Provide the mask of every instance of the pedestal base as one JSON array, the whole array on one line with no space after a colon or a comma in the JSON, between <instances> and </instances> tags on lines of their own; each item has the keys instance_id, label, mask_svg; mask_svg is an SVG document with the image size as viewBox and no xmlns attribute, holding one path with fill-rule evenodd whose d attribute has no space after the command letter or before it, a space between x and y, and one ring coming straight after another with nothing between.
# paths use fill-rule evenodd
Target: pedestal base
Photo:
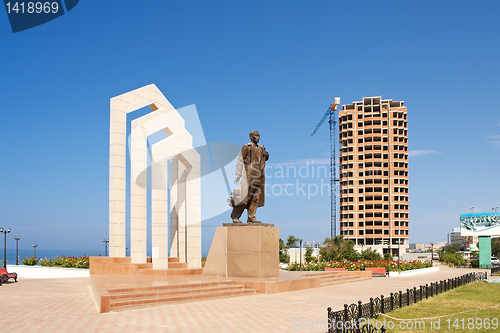
<instances>
[{"instance_id":1,"label":"pedestal base","mask_svg":"<svg viewBox=\"0 0 500 333\"><path fill-rule=\"evenodd\" d=\"M270 226L252 225L243 223L229 226L217 227L202 275L225 277L254 278L264 278L279 277L279 228L275 228Z\"/></svg>"},{"instance_id":2,"label":"pedestal base","mask_svg":"<svg viewBox=\"0 0 500 333\"><path fill-rule=\"evenodd\" d=\"M223 227L236 227L253 226L272 227L274 227L274 224L266 223L256 223L249 222L245 223L223 223Z\"/></svg>"}]
</instances>

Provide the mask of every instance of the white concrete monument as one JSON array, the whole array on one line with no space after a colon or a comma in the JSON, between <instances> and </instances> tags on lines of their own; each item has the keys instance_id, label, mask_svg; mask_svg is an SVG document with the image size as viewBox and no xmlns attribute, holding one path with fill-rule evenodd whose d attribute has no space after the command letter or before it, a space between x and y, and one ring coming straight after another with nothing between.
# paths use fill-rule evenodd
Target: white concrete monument
<instances>
[{"instance_id":1,"label":"white concrete monument","mask_svg":"<svg viewBox=\"0 0 500 333\"><path fill-rule=\"evenodd\" d=\"M109 193L109 257L126 257L126 175L127 113L149 106L151 112L131 122L131 131L129 139L130 155L130 235L131 242L130 251L132 263L147 263L147 207L148 173L150 173L152 232L152 254L153 268L168 268L168 254L170 245L170 257L179 257L181 262L187 262L189 268L201 268L201 237L200 158L192 143L192 137L185 127L184 120L156 86L151 84L110 99L110 152ZM162 130L168 137L151 145L149 158L151 167L148 169L148 151L147 142L148 136ZM169 198L170 200L170 228L168 218ZM168 186L168 173L170 173L170 186Z\"/></svg>"}]
</instances>

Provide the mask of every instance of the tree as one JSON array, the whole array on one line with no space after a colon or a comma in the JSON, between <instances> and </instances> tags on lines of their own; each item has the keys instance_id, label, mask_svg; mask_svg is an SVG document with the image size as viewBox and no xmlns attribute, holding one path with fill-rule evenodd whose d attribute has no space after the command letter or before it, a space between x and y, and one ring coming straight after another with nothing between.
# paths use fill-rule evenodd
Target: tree
<instances>
[{"instance_id":1,"label":"tree","mask_svg":"<svg viewBox=\"0 0 500 333\"><path fill-rule=\"evenodd\" d=\"M449 244L451 245L446 245L443 250L446 253L456 253L460 251L460 245L456 244Z\"/></svg>"},{"instance_id":2,"label":"tree","mask_svg":"<svg viewBox=\"0 0 500 333\"><path fill-rule=\"evenodd\" d=\"M361 258L360 253L353 249L355 244L352 240L344 240L342 236L336 236L332 238L326 238L323 244L323 247L320 248L320 255L321 261L341 261L346 259L351 261L355 261Z\"/></svg>"},{"instance_id":3,"label":"tree","mask_svg":"<svg viewBox=\"0 0 500 333\"><path fill-rule=\"evenodd\" d=\"M363 259L368 260L381 260L382 258L382 257L376 250L372 250L371 247L369 247L361 252L361 255Z\"/></svg>"},{"instance_id":4,"label":"tree","mask_svg":"<svg viewBox=\"0 0 500 333\"><path fill-rule=\"evenodd\" d=\"M297 248L298 246L299 239L292 235L289 235L286 243L286 247L289 248Z\"/></svg>"},{"instance_id":5,"label":"tree","mask_svg":"<svg viewBox=\"0 0 500 333\"><path fill-rule=\"evenodd\" d=\"M290 259L287 249L283 240L280 237L279 242L279 256L280 262L285 263L289 263Z\"/></svg>"},{"instance_id":6,"label":"tree","mask_svg":"<svg viewBox=\"0 0 500 333\"><path fill-rule=\"evenodd\" d=\"M317 258L312 255L313 251L314 251L312 247L307 247L305 251L305 262L316 262L317 260Z\"/></svg>"},{"instance_id":7,"label":"tree","mask_svg":"<svg viewBox=\"0 0 500 333\"><path fill-rule=\"evenodd\" d=\"M492 255L498 258L499 256L500 258L500 238L495 238L491 239L491 251Z\"/></svg>"},{"instance_id":8,"label":"tree","mask_svg":"<svg viewBox=\"0 0 500 333\"><path fill-rule=\"evenodd\" d=\"M384 258L385 260L389 260L392 261L393 259L393 257L390 251L388 251L384 253Z\"/></svg>"}]
</instances>

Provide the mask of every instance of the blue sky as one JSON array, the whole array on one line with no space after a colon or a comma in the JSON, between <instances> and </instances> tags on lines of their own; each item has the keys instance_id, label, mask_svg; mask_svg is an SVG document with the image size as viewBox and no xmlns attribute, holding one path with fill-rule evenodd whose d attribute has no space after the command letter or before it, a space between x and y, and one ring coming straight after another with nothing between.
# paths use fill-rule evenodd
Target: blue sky
<instances>
[{"instance_id":1,"label":"blue sky","mask_svg":"<svg viewBox=\"0 0 500 333\"><path fill-rule=\"evenodd\" d=\"M0 9L0 91L1 119L0 168L3 179L0 194L0 227L12 228L7 247L14 248L13 235L21 235L20 247L29 249L34 242L41 248L99 250L108 232L109 98L154 82L176 108L196 104L206 141L245 144L251 130L259 130L262 142L270 153L271 167L294 165L298 168L308 161L324 162L329 156L328 127L326 123L313 138L309 136L336 95L344 105L374 95L404 101L408 109L410 200L410 242L444 241L448 232L459 224L459 215L475 205L475 212L488 211L500 204L498 168L500 161L500 110L497 102L500 90L500 3L495 1L172 1L81 1L72 11L53 21L26 31L12 34L6 12ZM305 240L322 240L330 234L330 193L320 195L269 195L257 218L279 226L282 239L292 234ZM229 211L203 222L203 252L207 254L215 226L229 221ZM269 185L295 183L296 179L275 179L268 178ZM302 181L309 183L329 182L329 176Z\"/></svg>"}]
</instances>

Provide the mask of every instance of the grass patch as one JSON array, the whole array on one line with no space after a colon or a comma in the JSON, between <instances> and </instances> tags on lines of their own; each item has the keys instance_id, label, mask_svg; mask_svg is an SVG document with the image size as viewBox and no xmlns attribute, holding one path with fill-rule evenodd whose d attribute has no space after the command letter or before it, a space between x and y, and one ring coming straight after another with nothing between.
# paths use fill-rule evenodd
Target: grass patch
<instances>
[{"instance_id":1,"label":"grass patch","mask_svg":"<svg viewBox=\"0 0 500 333\"><path fill-rule=\"evenodd\" d=\"M500 330L500 305L492 309L484 309L496 305L500 303L500 284L488 283L482 281L478 281L443 293L428 299L406 307L392 311L387 313L388 316L399 319L408 319L429 318L443 316L447 317L425 320L419 320L418 326L415 321L407 322L397 321L380 315L375 319L369 321L377 327L381 327L385 318L387 333L400 332L410 333L415 332L497 332ZM472 310L479 310L460 314L456 314L458 313ZM485 328L489 321L489 328ZM392 320L392 325L388 322Z\"/></svg>"}]
</instances>

